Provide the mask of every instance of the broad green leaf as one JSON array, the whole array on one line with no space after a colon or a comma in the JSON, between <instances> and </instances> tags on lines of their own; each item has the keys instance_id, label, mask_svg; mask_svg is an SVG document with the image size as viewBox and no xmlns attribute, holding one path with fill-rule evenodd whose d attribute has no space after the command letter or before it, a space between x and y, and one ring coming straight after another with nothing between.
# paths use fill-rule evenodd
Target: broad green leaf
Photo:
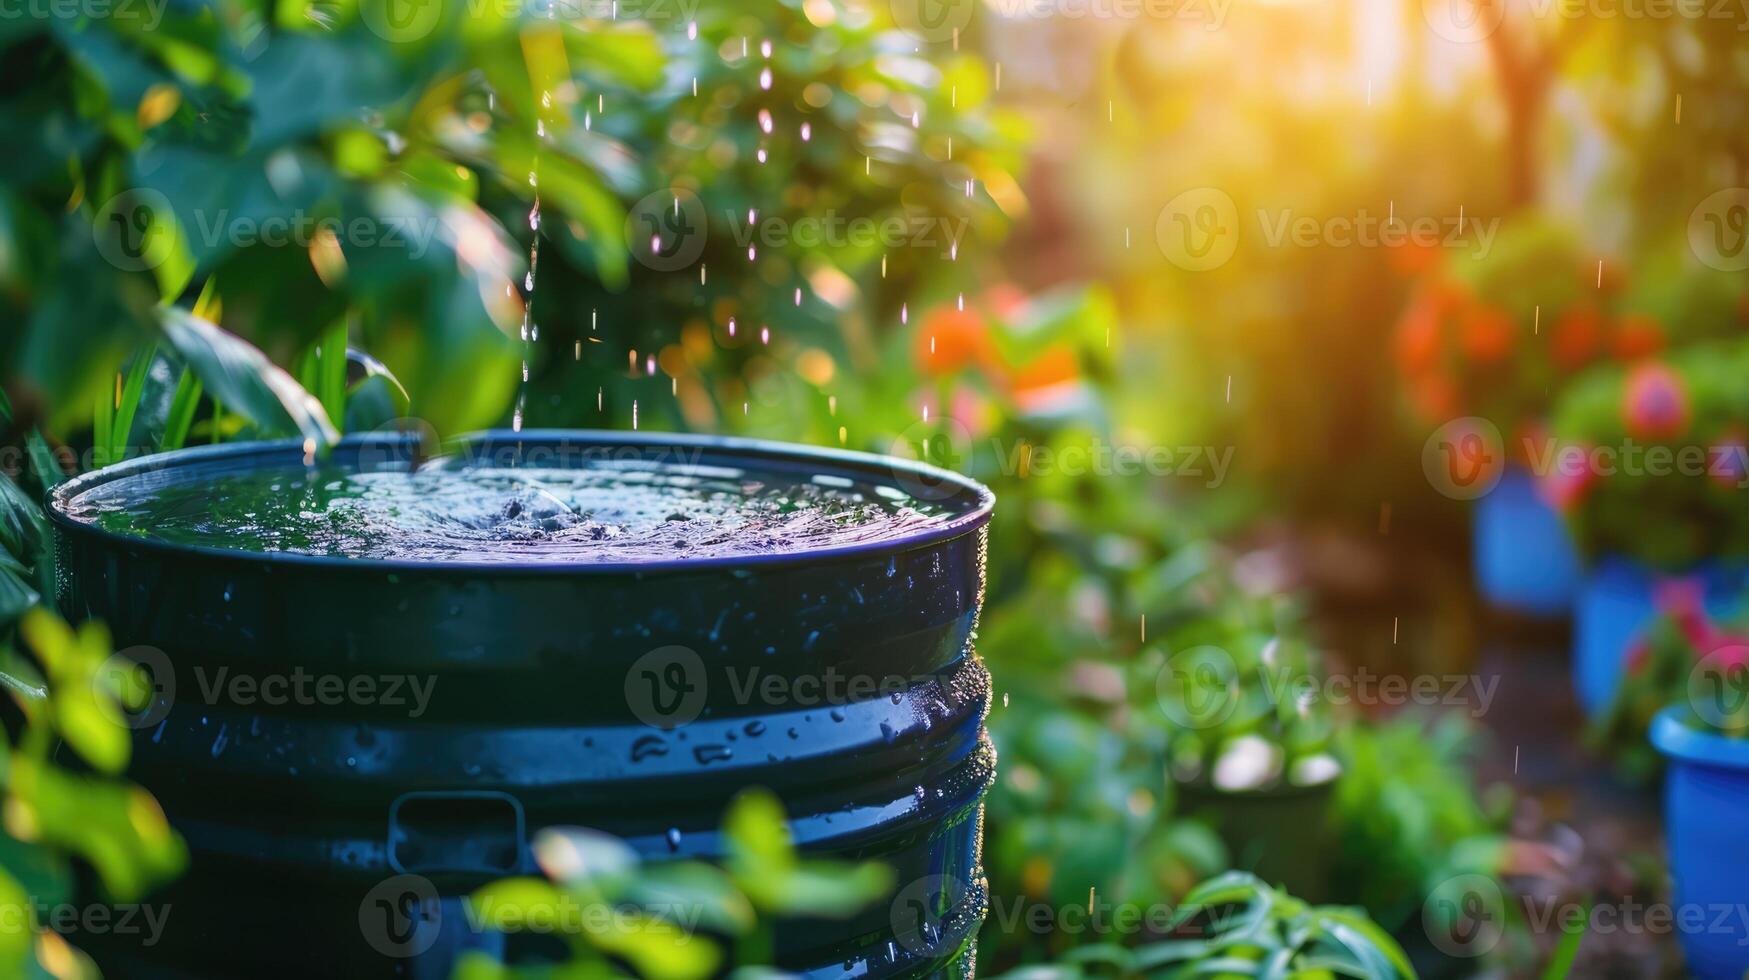
<instances>
[{"instance_id":1,"label":"broad green leaf","mask_svg":"<svg viewBox=\"0 0 1749 980\"><path fill-rule=\"evenodd\" d=\"M817 862L805 862L786 873L759 880L755 887L750 881L742 883L759 904L778 914L803 914L828 918L848 918L893 891L893 872L887 865L871 862L857 864Z\"/></svg>"},{"instance_id":2,"label":"broad green leaf","mask_svg":"<svg viewBox=\"0 0 1749 980\"><path fill-rule=\"evenodd\" d=\"M590 932L590 939L598 947L630 962L647 980L701 980L712 975L721 961L721 950L710 940L690 932L664 919L633 912L621 918L621 927Z\"/></svg>"},{"instance_id":3,"label":"broad green leaf","mask_svg":"<svg viewBox=\"0 0 1749 980\"><path fill-rule=\"evenodd\" d=\"M724 819L723 830L726 840L730 870L745 889L751 884L756 887L774 878L789 874L796 864L783 809L777 798L767 790L755 788L744 791L732 801Z\"/></svg>"},{"instance_id":4,"label":"broad green leaf","mask_svg":"<svg viewBox=\"0 0 1749 980\"><path fill-rule=\"evenodd\" d=\"M98 771L112 775L119 774L127 765L131 746L128 729L115 705L99 701L107 695L100 694L97 684L58 684L51 694L58 729L67 743Z\"/></svg>"},{"instance_id":5,"label":"broad green leaf","mask_svg":"<svg viewBox=\"0 0 1749 980\"><path fill-rule=\"evenodd\" d=\"M251 344L183 310L172 308L164 310L163 329L171 344L215 398L268 433L292 432L302 436L307 444L323 449L338 440L338 434L318 401Z\"/></svg>"},{"instance_id":6,"label":"broad green leaf","mask_svg":"<svg viewBox=\"0 0 1749 980\"><path fill-rule=\"evenodd\" d=\"M543 919L550 919L567 901L560 889L546 880L529 877L519 877L492 882L475 891L468 902L469 928L483 928L501 931L522 931L531 927L541 928Z\"/></svg>"},{"instance_id":7,"label":"broad green leaf","mask_svg":"<svg viewBox=\"0 0 1749 980\"><path fill-rule=\"evenodd\" d=\"M700 927L736 936L755 925L755 910L725 872L712 865L694 861L650 865L634 885L632 899L647 908L678 908L698 913Z\"/></svg>"},{"instance_id":8,"label":"broad green leaf","mask_svg":"<svg viewBox=\"0 0 1749 980\"><path fill-rule=\"evenodd\" d=\"M635 850L619 838L593 829L574 827L555 827L542 829L533 840L532 848L537 864L550 879L565 884L611 880L625 876L637 868L640 860Z\"/></svg>"},{"instance_id":9,"label":"broad green leaf","mask_svg":"<svg viewBox=\"0 0 1749 980\"><path fill-rule=\"evenodd\" d=\"M0 954L0 975L19 977L28 975L27 965L33 958L32 949L35 936L33 931L34 919L33 900L20 882L4 869L0 869Z\"/></svg>"},{"instance_id":10,"label":"broad green leaf","mask_svg":"<svg viewBox=\"0 0 1749 980\"><path fill-rule=\"evenodd\" d=\"M39 506L7 476L0 474L0 547L24 564L34 565L40 549L46 545L47 529Z\"/></svg>"},{"instance_id":11,"label":"broad green leaf","mask_svg":"<svg viewBox=\"0 0 1749 980\"><path fill-rule=\"evenodd\" d=\"M0 631L6 628L39 602L41 597L19 573L8 567L0 567Z\"/></svg>"}]
</instances>

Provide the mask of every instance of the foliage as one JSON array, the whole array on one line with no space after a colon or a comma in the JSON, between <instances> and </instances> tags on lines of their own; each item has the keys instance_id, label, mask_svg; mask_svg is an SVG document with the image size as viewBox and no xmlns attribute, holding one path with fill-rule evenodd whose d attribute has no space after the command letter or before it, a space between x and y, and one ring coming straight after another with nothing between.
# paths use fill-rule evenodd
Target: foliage
<instances>
[{"instance_id":1,"label":"foliage","mask_svg":"<svg viewBox=\"0 0 1749 980\"><path fill-rule=\"evenodd\" d=\"M1000 980L1074 980L1097 977L1177 979L1200 976L1245 977L1358 977L1373 980L1413 980L1416 974L1398 943L1358 910L1331 906L1312 906L1243 872L1229 872L1204 882L1188 893L1172 919L1172 927L1190 933L1194 938L1172 938L1130 949L1114 946L1083 946L1057 964L1023 968L1001 975Z\"/></svg>"},{"instance_id":2,"label":"foliage","mask_svg":"<svg viewBox=\"0 0 1749 980\"><path fill-rule=\"evenodd\" d=\"M1512 455L1522 463L1527 452L1522 440L1537 437L1553 398L1578 373L1596 363L1629 363L1652 357L1681 344L1726 333L1737 325L1741 293L1728 276L1703 267L1687 249L1667 242L1629 266L1586 253L1567 221L1529 211L1513 218L1484 257L1459 257L1447 263L1430 255L1397 327L1394 352L1410 403L1422 422L1438 425L1459 416L1480 415L1508 434Z\"/></svg>"},{"instance_id":3,"label":"foliage","mask_svg":"<svg viewBox=\"0 0 1749 980\"><path fill-rule=\"evenodd\" d=\"M1387 721L1345 728L1337 737L1345 772L1336 789L1336 819L1341 829L1339 850L1332 878L1341 898L1365 906L1385 928L1396 930L1410 921L1439 882L1461 874L1496 874L1504 840L1511 795L1500 791L1478 795L1473 763L1478 735L1461 715L1447 714L1429 718L1406 714Z\"/></svg>"},{"instance_id":4,"label":"foliage","mask_svg":"<svg viewBox=\"0 0 1749 980\"><path fill-rule=\"evenodd\" d=\"M1682 568L1703 560L1749 554L1749 513L1740 505L1746 478L1744 448L1749 430L1749 393L1740 382L1749 366L1749 345L1739 341L1718 341L1688 346L1666 357L1589 372L1562 393L1553 418L1554 441L1544 448L1546 462L1537 465L1545 495L1563 510L1577 543L1588 555L1623 554L1661 568Z\"/></svg>"},{"instance_id":5,"label":"foliage","mask_svg":"<svg viewBox=\"0 0 1749 980\"><path fill-rule=\"evenodd\" d=\"M1247 595L1229 581L1231 570L1217 566L1208 583L1216 597L1197 616L1166 630L1159 646L1170 655L1144 657L1141 669L1156 671L1153 685L1134 684L1135 688L1153 687L1169 730L1169 771L1177 781L1206 783L1221 791L1267 790L1279 785L1312 786L1334 780L1341 770L1329 749L1338 724L1321 692L1324 675L1288 597Z\"/></svg>"},{"instance_id":6,"label":"foliage","mask_svg":"<svg viewBox=\"0 0 1749 980\"><path fill-rule=\"evenodd\" d=\"M847 917L892 892L893 874L885 865L799 859L792 846L779 802L764 790L748 790L734 799L723 821L728 854L722 867L694 861L644 864L627 844L607 834L580 828L548 828L536 836L535 855L547 878L507 878L484 886L471 899L488 927L509 933L557 921L571 955L563 975L644 977L650 980L698 980L719 974L731 964L751 977L770 962L775 918L786 916ZM548 965L506 965L485 954L472 954L458 965L457 980L552 976ZM572 924L555 917L555 910L605 908L620 912L613 921L585 914Z\"/></svg>"},{"instance_id":7,"label":"foliage","mask_svg":"<svg viewBox=\"0 0 1749 980\"><path fill-rule=\"evenodd\" d=\"M73 901L77 860L90 867L107 898L117 902L136 902L154 886L174 877L186 861L184 848L150 794L120 778L131 753L130 734L120 710L123 701L140 693L111 655L110 637L101 624L87 623L74 630L42 606L42 596L51 593L53 568L48 528L35 502L9 475L0 473L0 681L16 710L0 744L0 800L4 805L4 826L0 836L0 911L6 912L0 934L0 972L8 976L94 976L94 966L39 919L42 910ZM54 484L61 473L46 444L34 431L29 439L39 490ZM9 420L10 405L0 396L0 424Z\"/></svg>"},{"instance_id":8,"label":"foliage","mask_svg":"<svg viewBox=\"0 0 1749 980\"><path fill-rule=\"evenodd\" d=\"M1742 697L1749 688L1749 624L1740 616L1728 621L1715 621L1706 610L1699 588L1689 583L1667 583L1658 593L1659 614L1631 646L1619 686L1604 710L1592 721L1587 736L1592 745L1612 757L1627 777L1644 782L1662 770L1662 757L1648 743L1647 734L1654 718L1667 706L1682 705L1695 725L1735 737L1749 736L1749 702Z\"/></svg>"}]
</instances>

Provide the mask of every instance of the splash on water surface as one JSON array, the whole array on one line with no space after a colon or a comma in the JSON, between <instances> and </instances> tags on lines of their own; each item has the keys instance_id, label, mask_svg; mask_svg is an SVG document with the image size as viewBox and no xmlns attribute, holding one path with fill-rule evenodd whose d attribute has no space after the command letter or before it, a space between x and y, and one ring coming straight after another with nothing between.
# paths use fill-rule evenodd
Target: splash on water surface
<instances>
[{"instance_id":1,"label":"splash on water surface","mask_svg":"<svg viewBox=\"0 0 1749 980\"><path fill-rule=\"evenodd\" d=\"M188 465L124 477L82 491L67 503L68 516L118 533L173 543L254 552L279 552L365 559L497 563L626 563L783 554L893 539L951 521L970 506L962 501L935 502L914 498L896 486L827 474L812 476L759 469L619 459L589 459L576 466L493 466L442 457L415 469L363 471L325 463L239 470L233 465Z\"/></svg>"}]
</instances>

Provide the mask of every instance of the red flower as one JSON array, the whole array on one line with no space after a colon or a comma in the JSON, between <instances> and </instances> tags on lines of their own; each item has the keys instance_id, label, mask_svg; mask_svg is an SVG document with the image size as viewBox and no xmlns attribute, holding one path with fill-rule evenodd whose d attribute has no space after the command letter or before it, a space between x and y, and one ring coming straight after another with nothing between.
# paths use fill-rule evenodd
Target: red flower
<instances>
[{"instance_id":1,"label":"red flower","mask_svg":"<svg viewBox=\"0 0 1749 980\"><path fill-rule=\"evenodd\" d=\"M1407 375L1418 375L1434 367L1437 359L1440 343L1440 321L1438 313L1430 298L1419 298L1410 305L1399 322L1395 340L1395 351L1400 369Z\"/></svg>"},{"instance_id":2,"label":"red flower","mask_svg":"<svg viewBox=\"0 0 1749 980\"><path fill-rule=\"evenodd\" d=\"M1539 495L1551 506L1566 513L1579 505L1598 478L1596 471L1590 464L1590 447L1582 443L1571 443L1563 447L1555 447L1554 464L1538 478ZM1565 465L1564 460L1573 455L1560 451L1573 445L1582 451L1579 457L1584 463L1578 466Z\"/></svg>"},{"instance_id":3,"label":"red flower","mask_svg":"<svg viewBox=\"0 0 1749 980\"><path fill-rule=\"evenodd\" d=\"M1562 314L1552 328L1551 351L1556 364L1564 370L1570 371L1583 366L1597 356L1602 343L1603 327L1602 318L1595 308L1586 305L1573 308Z\"/></svg>"},{"instance_id":4,"label":"red flower","mask_svg":"<svg viewBox=\"0 0 1749 980\"><path fill-rule=\"evenodd\" d=\"M1515 341L1514 331L1510 317L1496 307L1489 305L1477 305L1468 310L1461 322L1461 343L1465 354L1479 363L1490 364L1503 360L1510 351Z\"/></svg>"},{"instance_id":5,"label":"red flower","mask_svg":"<svg viewBox=\"0 0 1749 980\"><path fill-rule=\"evenodd\" d=\"M1623 395L1622 413L1628 433L1636 438L1666 440L1680 437L1688 427L1690 411L1688 395L1682 378L1667 365L1656 362L1645 362L1633 368L1627 378Z\"/></svg>"},{"instance_id":6,"label":"red flower","mask_svg":"<svg viewBox=\"0 0 1749 980\"><path fill-rule=\"evenodd\" d=\"M982 296L982 305L1002 321L1010 324L1023 316L1030 302L1030 297L1018 287L1009 283L999 283L988 288Z\"/></svg>"},{"instance_id":7,"label":"red flower","mask_svg":"<svg viewBox=\"0 0 1749 980\"><path fill-rule=\"evenodd\" d=\"M1615 357L1626 362L1651 356L1662 350L1666 342L1665 330L1654 317L1644 314L1630 314L1621 318L1616 327L1613 346Z\"/></svg>"}]
</instances>

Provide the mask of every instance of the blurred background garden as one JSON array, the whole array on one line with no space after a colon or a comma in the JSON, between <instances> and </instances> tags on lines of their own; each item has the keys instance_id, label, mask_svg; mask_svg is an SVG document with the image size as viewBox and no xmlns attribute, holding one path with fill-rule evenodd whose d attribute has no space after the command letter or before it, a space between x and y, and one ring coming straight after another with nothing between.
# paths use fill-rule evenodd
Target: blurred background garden
<instances>
[{"instance_id":1,"label":"blurred background garden","mask_svg":"<svg viewBox=\"0 0 1749 980\"><path fill-rule=\"evenodd\" d=\"M1665 846L1686 832L1660 800L1665 758L1647 740L1661 710L1728 743L1743 730L1747 635L1734 620L1749 540L1749 250L1749 15L1740 4L1435 0L18 0L0 5L0 355L6 474L0 485L0 603L11 691L0 897L67 895L93 877L110 898L137 902L186 864L181 844L146 791L126 782L128 743L86 678L111 652L100 624L68 626L41 607L56 585L40 495L67 476L143 453L256 437L296 436L315 453L344 433L405 429L434 441L480 428L590 428L745 435L925 459L987 483L998 495L977 644L997 694L988 722L1000 759L983 845L991 902L977 952L985 976L1294 975L1684 976L1687 934L1644 910L1723 900L1683 886ZM1120 929L1097 909L1176 907L1214 881L1217 901L1257 910L1235 939L1169 922ZM0 921L5 975L82 976L81 939ZM643 959L602 941L577 947L585 962L650 977L711 973L716 962ZM1245 870L1324 911L1229 877ZM1709 941L1749 942L1749 914ZM1718 804L1705 818L1745 826L1749 813ZM1048 908L1047 928L1005 910Z\"/></svg>"}]
</instances>

